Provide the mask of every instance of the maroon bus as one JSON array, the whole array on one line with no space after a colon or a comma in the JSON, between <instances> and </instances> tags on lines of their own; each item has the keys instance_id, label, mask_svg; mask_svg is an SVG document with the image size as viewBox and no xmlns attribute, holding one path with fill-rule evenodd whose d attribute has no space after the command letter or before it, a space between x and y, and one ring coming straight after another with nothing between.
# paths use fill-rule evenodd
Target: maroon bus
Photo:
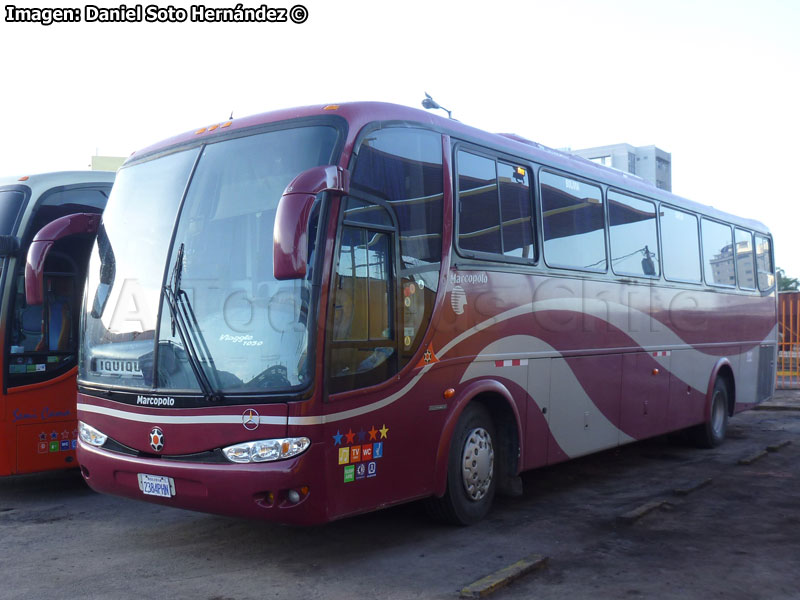
<instances>
[{"instance_id":1,"label":"maroon bus","mask_svg":"<svg viewBox=\"0 0 800 600\"><path fill-rule=\"evenodd\" d=\"M777 334L772 239L764 225L674 196L631 176L508 134L492 134L419 110L379 102L294 108L204 127L134 153L119 172L92 254L85 298L79 366L79 460L85 479L94 490L195 510L301 524L319 523L425 497L436 514L456 523L473 523L487 514L495 493L520 494L522 471L685 428L700 445L712 447L723 441L729 417L770 397L774 389Z\"/></svg>"}]
</instances>

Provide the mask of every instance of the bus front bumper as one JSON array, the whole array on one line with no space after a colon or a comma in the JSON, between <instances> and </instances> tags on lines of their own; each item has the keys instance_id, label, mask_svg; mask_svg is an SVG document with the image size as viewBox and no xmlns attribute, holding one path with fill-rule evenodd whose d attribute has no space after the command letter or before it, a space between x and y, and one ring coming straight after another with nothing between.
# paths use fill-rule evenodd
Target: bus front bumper
<instances>
[{"instance_id":1,"label":"bus front bumper","mask_svg":"<svg viewBox=\"0 0 800 600\"><path fill-rule=\"evenodd\" d=\"M83 477L91 488L99 492L186 509L238 517L268 520L297 525L310 525L326 522L328 518L325 506L325 481L323 471L318 465L324 464L324 448L322 444L313 444L300 456L290 459L266 463L234 464L191 463L134 457L93 447L78 441L77 455ZM159 477L169 477L173 494L168 498L144 493L140 485L141 474Z\"/></svg>"}]
</instances>

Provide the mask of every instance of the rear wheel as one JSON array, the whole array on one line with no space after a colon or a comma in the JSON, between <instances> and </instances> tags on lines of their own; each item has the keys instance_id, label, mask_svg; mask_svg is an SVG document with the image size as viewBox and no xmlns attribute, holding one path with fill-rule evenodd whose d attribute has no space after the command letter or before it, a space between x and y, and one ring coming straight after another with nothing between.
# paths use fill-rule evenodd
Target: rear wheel
<instances>
[{"instance_id":1,"label":"rear wheel","mask_svg":"<svg viewBox=\"0 0 800 600\"><path fill-rule=\"evenodd\" d=\"M700 448L713 448L718 446L725 440L728 422L729 393L726 381L721 378L717 378L713 389L709 416L706 422L693 428L691 432L693 440Z\"/></svg>"},{"instance_id":2,"label":"rear wheel","mask_svg":"<svg viewBox=\"0 0 800 600\"><path fill-rule=\"evenodd\" d=\"M477 403L469 404L460 417L452 438L448 462L447 489L444 497L431 499L429 506L435 517L455 524L468 525L479 521L489 512L494 497L496 485L495 444L495 429L491 417L483 406Z\"/></svg>"}]
</instances>

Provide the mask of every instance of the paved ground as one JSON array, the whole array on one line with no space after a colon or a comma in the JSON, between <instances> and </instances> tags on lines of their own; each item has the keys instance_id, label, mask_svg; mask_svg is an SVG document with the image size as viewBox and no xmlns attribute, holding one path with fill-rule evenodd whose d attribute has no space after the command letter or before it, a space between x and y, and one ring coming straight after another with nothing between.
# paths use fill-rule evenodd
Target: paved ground
<instances>
[{"instance_id":1,"label":"paved ground","mask_svg":"<svg viewBox=\"0 0 800 600\"><path fill-rule=\"evenodd\" d=\"M548 566L495 593L497 600L601 598L688 598L763 599L800 598L800 391L778 395L769 410L752 411L732 418L727 442L718 449L701 451L666 436L525 474L525 494L522 498L500 499L487 521L470 528L447 527L429 521L417 503L314 528L299 529L199 514L94 494L74 472L0 479L0 599L63 598L130 598L155 597L223 600L319 598L454 599L465 585L533 553L549 556ZM619 518L651 502L660 507L632 522ZM675 489L689 489L711 479L710 483L686 495L676 495ZM775 450L758 456L769 445Z\"/></svg>"}]
</instances>

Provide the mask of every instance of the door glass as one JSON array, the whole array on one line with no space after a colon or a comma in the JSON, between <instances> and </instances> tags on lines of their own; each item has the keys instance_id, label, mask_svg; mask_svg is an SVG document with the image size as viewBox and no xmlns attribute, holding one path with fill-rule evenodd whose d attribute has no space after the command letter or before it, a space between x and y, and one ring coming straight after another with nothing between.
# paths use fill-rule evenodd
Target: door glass
<instances>
[{"instance_id":1,"label":"door glass","mask_svg":"<svg viewBox=\"0 0 800 600\"><path fill-rule=\"evenodd\" d=\"M396 371L396 344L394 331L392 287L392 237L390 233L343 225L339 253L335 270L330 367L332 379L332 391L343 391L384 381Z\"/></svg>"}]
</instances>

